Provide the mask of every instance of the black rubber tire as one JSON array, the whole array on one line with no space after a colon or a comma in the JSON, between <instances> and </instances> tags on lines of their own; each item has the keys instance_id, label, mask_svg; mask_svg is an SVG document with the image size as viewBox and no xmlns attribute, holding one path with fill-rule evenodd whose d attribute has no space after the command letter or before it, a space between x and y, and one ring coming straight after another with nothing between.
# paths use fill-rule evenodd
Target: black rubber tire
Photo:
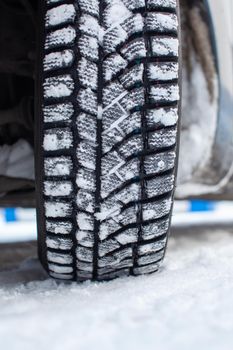
<instances>
[{"instance_id":1,"label":"black rubber tire","mask_svg":"<svg viewBox=\"0 0 233 350\"><path fill-rule=\"evenodd\" d=\"M38 72L38 100L36 138L37 198L39 255L43 265L52 277L80 281L89 279L105 280L124 275L140 275L158 270L165 253L170 223L176 174L179 106L179 26L177 0L47 0L41 10L41 43Z\"/></svg>"}]
</instances>

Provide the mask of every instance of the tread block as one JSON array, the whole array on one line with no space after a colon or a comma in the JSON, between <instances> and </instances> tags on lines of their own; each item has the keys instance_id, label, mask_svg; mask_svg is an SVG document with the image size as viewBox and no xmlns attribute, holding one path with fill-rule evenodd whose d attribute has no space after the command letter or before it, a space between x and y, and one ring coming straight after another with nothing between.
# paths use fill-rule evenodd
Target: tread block
<instances>
[{"instance_id":1,"label":"tread block","mask_svg":"<svg viewBox=\"0 0 233 350\"><path fill-rule=\"evenodd\" d=\"M137 154L143 150L143 141L141 135L135 135L137 136L133 136L124 142L123 142L119 148L119 152L126 158L131 156Z\"/></svg>"},{"instance_id":2,"label":"tread block","mask_svg":"<svg viewBox=\"0 0 233 350\"><path fill-rule=\"evenodd\" d=\"M45 99L56 98L62 98L67 97L71 95L74 89L74 82L71 76L69 75L61 75L59 76L46 78L44 84L44 97Z\"/></svg>"},{"instance_id":3,"label":"tread block","mask_svg":"<svg viewBox=\"0 0 233 350\"><path fill-rule=\"evenodd\" d=\"M60 234L67 235L71 233L73 227L72 222L68 221L62 221L46 220L46 230L54 234Z\"/></svg>"},{"instance_id":4,"label":"tread block","mask_svg":"<svg viewBox=\"0 0 233 350\"><path fill-rule=\"evenodd\" d=\"M100 257L104 257L107 254L112 252L120 247L120 244L114 239L109 239L109 240L99 243L98 250L99 255Z\"/></svg>"},{"instance_id":5,"label":"tread block","mask_svg":"<svg viewBox=\"0 0 233 350\"><path fill-rule=\"evenodd\" d=\"M178 57L178 53L179 43L177 38L165 37L152 37L151 42L152 50L152 54L156 56L167 57Z\"/></svg>"},{"instance_id":6,"label":"tread block","mask_svg":"<svg viewBox=\"0 0 233 350\"><path fill-rule=\"evenodd\" d=\"M44 194L47 196L55 197L60 196L70 196L73 190L73 187L71 181L45 181L44 184Z\"/></svg>"},{"instance_id":7,"label":"tread block","mask_svg":"<svg viewBox=\"0 0 233 350\"><path fill-rule=\"evenodd\" d=\"M147 14L146 21L146 26L147 30L156 31L160 33L168 33L166 32L173 33L177 33L178 24L178 20L176 15L175 14L165 13L156 13L150 12Z\"/></svg>"},{"instance_id":8,"label":"tread block","mask_svg":"<svg viewBox=\"0 0 233 350\"><path fill-rule=\"evenodd\" d=\"M119 44L124 43L128 36L127 32L125 31L121 25L118 25L108 30L106 33L103 38L103 44L104 52L106 55L115 52L116 49Z\"/></svg>"},{"instance_id":9,"label":"tread block","mask_svg":"<svg viewBox=\"0 0 233 350\"><path fill-rule=\"evenodd\" d=\"M101 281L111 280L116 278L129 276L130 274L130 269L127 268L116 271L114 269L113 271L111 270L104 274L102 271L99 273L98 280Z\"/></svg>"},{"instance_id":10,"label":"tread block","mask_svg":"<svg viewBox=\"0 0 233 350\"><path fill-rule=\"evenodd\" d=\"M121 227L120 223L113 220L114 219L110 219L102 223L100 223L100 236L99 236L101 241L105 240L110 234L112 234L118 230L122 228Z\"/></svg>"},{"instance_id":11,"label":"tread block","mask_svg":"<svg viewBox=\"0 0 233 350\"><path fill-rule=\"evenodd\" d=\"M78 230L76 234L77 243L80 247L81 246L89 248L93 247L94 243L94 236L92 232L83 230Z\"/></svg>"},{"instance_id":12,"label":"tread block","mask_svg":"<svg viewBox=\"0 0 233 350\"><path fill-rule=\"evenodd\" d=\"M43 146L45 151L55 151L59 150L68 149L72 147L73 145L73 136L72 132L70 128L55 128L51 129L45 130L44 135Z\"/></svg>"},{"instance_id":13,"label":"tread block","mask_svg":"<svg viewBox=\"0 0 233 350\"><path fill-rule=\"evenodd\" d=\"M122 0L125 5L126 5L128 9L132 10L136 10L142 8L146 7L145 6L145 0Z\"/></svg>"},{"instance_id":14,"label":"tread block","mask_svg":"<svg viewBox=\"0 0 233 350\"><path fill-rule=\"evenodd\" d=\"M83 14L79 19L79 29L81 33L89 36L94 37L98 39L99 33L101 29L98 22L98 19L88 14Z\"/></svg>"},{"instance_id":15,"label":"tread block","mask_svg":"<svg viewBox=\"0 0 233 350\"><path fill-rule=\"evenodd\" d=\"M137 267L134 268L133 271L135 275L139 275L146 274L158 271L159 267L160 267L160 263L158 262L154 263L148 265Z\"/></svg>"},{"instance_id":16,"label":"tread block","mask_svg":"<svg viewBox=\"0 0 233 350\"><path fill-rule=\"evenodd\" d=\"M148 156L146 156L144 164L144 167L146 175L153 174L155 174L163 172L170 170L174 168L175 164L176 155L175 152L163 152L165 153L156 154Z\"/></svg>"},{"instance_id":17,"label":"tread block","mask_svg":"<svg viewBox=\"0 0 233 350\"><path fill-rule=\"evenodd\" d=\"M148 147L151 149L161 149L165 147L169 147L175 145L176 141L177 131L176 129L162 129L160 130L155 132L149 133L148 140Z\"/></svg>"},{"instance_id":18,"label":"tread block","mask_svg":"<svg viewBox=\"0 0 233 350\"><path fill-rule=\"evenodd\" d=\"M164 251L161 251L156 253L145 255L138 257L137 262L139 266L141 266L158 262L159 261L163 258L164 254Z\"/></svg>"},{"instance_id":19,"label":"tread block","mask_svg":"<svg viewBox=\"0 0 233 350\"><path fill-rule=\"evenodd\" d=\"M81 212L78 212L77 217L77 223L80 230L86 230L93 231L94 227L94 220L92 215Z\"/></svg>"},{"instance_id":20,"label":"tread block","mask_svg":"<svg viewBox=\"0 0 233 350\"><path fill-rule=\"evenodd\" d=\"M96 187L94 172L88 169L80 168L77 173L76 182L78 187L82 189L87 190L91 192L94 192Z\"/></svg>"},{"instance_id":21,"label":"tread block","mask_svg":"<svg viewBox=\"0 0 233 350\"><path fill-rule=\"evenodd\" d=\"M59 274L68 274L73 273L73 267L71 266L60 265L54 264L50 262L48 264L48 269L53 272Z\"/></svg>"},{"instance_id":22,"label":"tread block","mask_svg":"<svg viewBox=\"0 0 233 350\"><path fill-rule=\"evenodd\" d=\"M73 208L72 207L72 203L68 202L57 201L53 200L55 201L45 201L45 215L47 218L51 218L62 217L60 218L66 217L70 217L72 213Z\"/></svg>"},{"instance_id":23,"label":"tread block","mask_svg":"<svg viewBox=\"0 0 233 350\"><path fill-rule=\"evenodd\" d=\"M132 243L136 243L138 239L138 229L136 228L129 228L131 229L127 229L121 233L117 235L116 235L115 239L122 245L124 245Z\"/></svg>"},{"instance_id":24,"label":"tread block","mask_svg":"<svg viewBox=\"0 0 233 350\"><path fill-rule=\"evenodd\" d=\"M71 157L67 156L62 156L60 157L45 157L44 162L44 167L45 175L48 176L59 176L57 177L63 176L67 176L71 175L73 169L73 165Z\"/></svg>"},{"instance_id":25,"label":"tread block","mask_svg":"<svg viewBox=\"0 0 233 350\"><path fill-rule=\"evenodd\" d=\"M45 44L45 49L50 49L57 48L65 46L69 46L74 43L76 36L76 32L74 28L70 26L64 28L62 28L47 34Z\"/></svg>"},{"instance_id":26,"label":"tread block","mask_svg":"<svg viewBox=\"0 0 233 350\"><path fill-rule=\"evenodd\" d=\"M102 180L101 198L106 198L110 193L116 190L120 187L120 185L129 180L133 180L135 177L138 178L139 170L139 160L137 159L133 159L130 161L128 161L126 165L118 169L117 173L108 175L106 175Z\"/></svg>"},{"instance_id":27,"label":"tread block","mask_svg":"<svg viewBox=\"0 0 233 350\"><path fill-rule=\"evenodd\" d=\"M80 138L94 142L96 142L96 117L86 113L82 113L78 115L77 120L77 128Z\"/></svg>"},{"instance_id":28,"label":"tread block","mask_svg":"<svg viewBox=\"0 0 233 350\"><path fill-rule=\"evenodd\" d=\"M133 108L138 108L142 107L145 103L145 95L144 90L141 86L140 88L135 88L132 90L126 95L121 99L120 103L122 106L126 111L130 111L130 113Z\"/></svg>"},{"instance_id":29,"label":"tread block","mask_svg":"<svg viewBox=\"0 0 233 350\"><path fill-rule=\"evenodd\" d=\"M131 11L125 6L124 2L120 0L114 1L107 1L109 0L105 1L106 5L104 9L103 16L103 24L106 30L107 29L119 25L126 19L132 15Z\"/></svg>"},{"instance_id":30,"label":"tread block","mask_svg":"<svg viewBox=\"0 0 233 350\"><path fill-rule=\"evenodd\" d=\"M125 96L127 93L127 92L119 82L113 82L103 89L103 105L104 109L108 109L110 105L111 106L112 106L116 105L114 104L121 100L121 98ZM110 104L109 102L110 100Z\"/></svg>"},{"instance_id":31,"label":"tread block","mask_svg":"<svg viewBox=\"0 0 233 350\"><path fill-rule=\"evenodd\" d=\"M54 26L69 23L73 23L75 19L76 15L75 7L71 4L64 4L59 6L58 6L51 9L47 11L45 19L45 25L47 28L54 27Z\"/></svg>"},{"instance_id":32,"label":"tread block","mask_svg":"<svg viewBox=\"0 0 233 350\"><path fill-rule=\"evenodd\" d=\"M98 49L99 47L97 38L96 38L83 34L79 39L79 44L78 44L81 55L88 60L95 62L98 60L99 54Z\"/></svg>"},{"instance_id":33,"label":"tread block","mask_svg":"<svg viewBox=\"0 0 233 350\"><path fill-rule=\"evenodd\" d=\"M107 266L110 267L121 268L128 267L132 266L132 248L130 247L126 248L123 248L120 250L114 253L110 256L106 256L99 259L98 262L98 266L104 268ZM123 261L126 259L126 262Z\"/></svg>"},{"instance_id":34,"label":"tread block","mask_svg":"<svg viewBox=\"0 0 233 350\"><path fill-rule=\"evenodd\" d=\"M90 273L88 275L92 277L93 268L93 264L88 262L78 261L77 259L77 267L78 271L78 275L79 277L82 270L85 274L85 272L88 273L86 272Z\"/></svg>"},{"instance_id":35,"label":"tread block","mask_svg":"<svg viewBox=\"0 0 233 350\"><path fill-rule=\"evenodd\" d=\"M169 219L164 219L154 223L146 224L142 225L142 237L144 240L148 240L156 238L163 235L167 233L169 228Z\"/></svg>"},{"instance_id":36,"label":"tread block","mask_svg":"<svg viewBox=\"0 0 233 350\"><path fill-rule=\"evenodd\" d=\"M125 164L125 160L115 151L108 153L107 155L103 157L102 162L102 174L104 175L108 174L109 175L113 174L118 171L119 168Z\"/></svg>"},{"instance_id":37,"label":"tread block","mask_svg":"<svg viewBox=\"0 0 233 350\"><path fill-rule=\"evenodd\" d=\"M138 248L138 253L141 257L142 256L146 254L150 254L155 253L165 248L167 240L167 238L154 242L150 243L140 244Z\"/></svg>"},{"instance_id":38,"label":"tread block","mask_svg":"<svg viewBox=\"0 0 233 350\"><path fill-rule=\"evenodd\" d=\"M91 90L90 88L85 88L87 89L80 89L78 93L77 99L80 107L84 112L89 113L96 115L97 115L97 108L98 110L97 101L97 97L96 93Z\"/></svg>"},{"instance_id":39,"label":"tread block","mask_svg":"<svg viewBox=\"0 0 233 350\"><path fill-rule=\"evenodd\" d=\"M128 89L136 84L142 84L143 82L143 76L144 68L142 64L138 65L136 65L131 68L130 69L125 71L125 73L121 75L119 79L124 88Z\"/></svg>"},{"instance_id":40,"label":"tread block","mask_svg":"<svg viewBox=\"0 0 233 350\"><path fill-rule=\"evenodd\" d=\"M60 250L70 250L72 248L73 244L71 239L66 238L56 237L56 239L49 236L47 236L46 240L46 244L48 248Z\"/></svg>"},{"instance_id":41,"label":"tread block","mask_svg":"<svg viewBox=\"0 0 233 350\"><path fill-rule=\"evenodd\" d=\"M113 77L127 66L127 60L126 60L118 53L113 53L113 54L106 58L103 64L103 71L105 82L110 81Z\"/></svg>"},{"instance_id":42,"label":"tread block","mask_svg":"<svg viewBox=\"0 0 233 350\"><path fill-rule=\"evenodd\" d=\"M175 10L177 6L177 0L147 0L149 10L150 9L157 9L164 8L173 9ZM134 0L136 1L138 0Z\"/></svg>"},{"instance_id":43,"label":"tread block","mask_svg":"<svg viewBox=\"0 0 233 350\"><path fill-rule=\"evenodd\" d=\"M140 184L138 183L133 183L131 184L120 191L113 196L114 197L114 201L119 201L124 204L127 204L134 201L138 201L140 199L141 195L141 191Z\"/></svg>"},{"instance_id":44,"label":"tread block","mask_svg":"<svg viewBox=\"0 0 233 350\"><path fill-rule=\"evenodd\" d=\"M52 71L60 68L64 68L72 66L74 59L74 54L72 50L70 50L66 49L66 50L55 52L50 53L46 55L43 61L44 69L46 71Z\"/></svg>"},{"instance_id":45,"label":"tread block","mask_svg":"<svg viewBox=\"0 0 233 350\"><path fill-rule=\"evenodd\" d=\"M54 252L48 250L47 253L47 258L49 262L51 262L59 264L72 264L73 262L73 258L71 254L64 253L60 253Z\"/></svg>"},{"instance_id":46,"label":"tread block","mask_svg":"<svg viewBox=\"0 0 233 350\"><path fill-rule=\"evenodd\" d=\"M178 79L178 70L179 68L178 63L174 62L170 62L166 63L162 62L156 63L153 62L153 63L148 64L148 76L151 82L152 81L157 81L155 80L164 81Z\"/></svg>"},{"instance_id":47,"label":"tread block","mask_svg":"<svg viewBox=\"0 0 233 350\"><path fill-rule=\"evenodd\" d=\"M117 273L118 273L116 276L117 277L119 273L119 277L120 276L122 275L121 273L127 269L128 272L129 270L129 268L132 267L132 260L130 259L125 259L123 263L122 261L120 266L117 266L117 265L110 267L100 267L98 270L98 277L100 277L100 279L104 279L105 276L111 275Z\"/></svg>"},{"instance_id":48,"label":"tread block","mask_svg":"<svg viewBox=\"0 0 233 350\"><path fill-rule=\"evenodd\" d=\"M46 123L50 123L64 121L71 121L72 115L73 117L74 109L72 103L60 103L62 104L58 104L46 106L43 108L44 122Z\"/></svg>"},{"instance_id":49,"label":"tread block","mask_svg":"<svg viewBox=\"0 0 233 350\"><path fill-rule=\"evenodd\" d=\"M131 41L131 42L127 44L120 50L123 55L127 60L129 62L139 58L139 59L142 58L146 57L146 49L145 42L144 38L138 38Z\"/></svg>"},{"instance_id":50,"label":"tread block","mask_svg":"<svg viewBox=\"0 0 233 350\"><path fill-rule=\"evenodd\" d=\"M136 205L133 206L128 208L124 210L119 214L118 219L120 223L124 226L126 226L130 224L133 224L137 222L137 218L138 206Z\"/></svg>"},{"instance_id":51,"label":"tread block","mask_svg":"<svg viewBox=\"0 0 233 350\"><path fill-rule=\"evenodd\" d=\"M159 178L155 178L151 180L147 180L146 183L146 192L147 198L152 198L156 196L168 193L172 191L174 186L174 175L166 175L164 176Z\"/></svg>"},{"instance_id":52,"label":"tread block","mask_svg":"<svg viewBox=\"0 0 233 350\"><path fill-rule=\"evenodd\" d=\"M88 169L95 170L96 162L96 151L95 146L89 142L84 141L80 141L77 148L77 158L80 164L84 167Z\"/></svg>"},{"instance_id":53,"label":"tread block","mask_svg":"<svg viewBox=\"0 0 233 350\"><path fill-rule=\"evenodd\" d=\"M114 129L116 127L117 127L119 122L128 116L127 114L119 103L115 103L114 105L108 106L108 108L104 109L103 111L102 118L103 130L104 136L107 132L108 133Z\"/></svg>"},{"instance_id":54,"label":"tread block","mask_svg":"<svg viewBox=\"0 0 233 350\"><path fill-rule=\"evenodd\" d=\"M177 84L172 84L168 86L160 85L150 87L149 96L152 103L158 103L165 102L163 103L170 102L175 102L179 100L179 88Z\"/></svg>"},{"instance_id":55,"label":"tread block","mask_svg":"<svg viewBox=\"0 0 233 350\"><path fill-rule=\"evenodd\" d=\"M76 249L76 255L77 259L83 261L83 262L87 262L92 263L93 261L93 254L91 249L84 247L78 246Z\"/></svg>"},{"instance_id":56,"label":"tread block","mask_svg":"<svg viewBox=\"0 0 233 350\"><path fill-rule=\"evenodd\" d=\"M79 4L81 12L82 13L87 13L93 16L99 16L99 0L87 0L89 1L83 0L79 0Z\"/></svg>"},{"instance_id":57,"label":"tread block","mask_svg":"<svg viewBox=\"0 0 233 350\"><path fill-rule=\"evenodd\" d=\"M153 110L149 110L146 114L147 123L148 127L154 127L157 125L168 126L172 126L176 124L178 120L178 108L176 107L165 107L163 108L157 108Z\"/></svg>"},{"instance_id":58,"label":"tread block","mask_svg":"<svg viewBox=\"0 0 233 350\"><path fill-rule=\"evenodd\" d=\"M146 220L144 221L157 219L169 214L171 207L171 202L172 204L171 198L167 199L166 199L155 202L146 203L142 204L143 212L143 219Z\"/></svg>"},{"instance_id":59,"label":"tread block","mask_svg":"<svg viewBox=\"0 0 233 350\"><path fill-rule=\"evenodd\" d=\"M73 279L73 275L69 274L66 274L56 273L52 271L49 271L50 278L51 277L55 279L64 280L71 280Z\"/></svg>"},{"instance_id":60,"label":"tread block","mask_svg":"<svg viewBox=\"0 0 233 350\"><path fill-rule=\"evenodd\" d=\"M127 37L129 37L134 34L142 32L144 28L144 20L141 14L137 13L132 15L128 18L121 24L122 28L126 31L127 35Z\"/></svg>"},{"instance_id":61,"label":"tread block","mask_svg":"<svg viewBox=\"0 0 233 350\"><path fill-rule=\"evenodd\" d=\"M82 85L87 88L92 88L90 89L96 90L97 89L98 73L98 69L96 64L87 60L88 59L82 58L81 59L78 64L79 75L79 79Z\"/></svg>"},{"instance_id":62,"label":"tread block","mask_svg":"<svg viewBox=\"0 0 233 350\"><path fill-rule=\"evenodd\" d=\"M76 200L78 208L82 211L86 211L90 213L94 213L95 209L95 199L94 194L82 189L79 189L77 193L77 198Z\"/></svg>"}]
</instances>

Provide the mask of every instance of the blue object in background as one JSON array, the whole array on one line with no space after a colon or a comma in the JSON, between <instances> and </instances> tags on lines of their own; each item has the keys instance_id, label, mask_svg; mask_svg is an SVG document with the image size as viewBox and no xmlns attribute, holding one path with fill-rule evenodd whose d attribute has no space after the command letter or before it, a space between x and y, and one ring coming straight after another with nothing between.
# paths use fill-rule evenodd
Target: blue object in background
<instances>
[{"instance_id":1,"label":"blue object in background","mask_svg":"<svg viewBox=\"0 0 233 350\"><path fill-rule=\"evenodd\" d=\"M214 201L196 200L192 200L190 203L190 211L195 212L211 211L215 210L215 206L216 206Z\"/></svg>"},{"instance_id":2,"label":"blue object in background","mask_svg":"<svg viewBox=\"0 0 233 350\"><path fill-rule=\"evenodd\" d=\"M17 220L16 215L16 209L14 208L6 208L5 211L5 218L6 222L15 222Z\"/></svg>"}]
</instances>

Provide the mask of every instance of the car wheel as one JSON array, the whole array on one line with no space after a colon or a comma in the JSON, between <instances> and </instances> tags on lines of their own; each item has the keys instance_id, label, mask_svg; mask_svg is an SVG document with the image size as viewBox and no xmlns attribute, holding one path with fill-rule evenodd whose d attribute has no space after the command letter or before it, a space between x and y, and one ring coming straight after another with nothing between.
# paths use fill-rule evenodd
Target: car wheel
<instances>
[{"instance_id":1,"label":"car wheel","mask_svg":"<svg viewBox=\"0 0 233 350\"><path fill-rule=\"evenodd\" d=\"M171 218L174 187L176 176L179 105L179 26L177 0L78 0L74 1L48 0L41 8L41 28L37 75L36 150L36 174L39 256L43 265L53 278L81 281L89 279L96 280L105 280L125 275L138 275L157 271L164 257Z\"/></svg>"}]
</instances>

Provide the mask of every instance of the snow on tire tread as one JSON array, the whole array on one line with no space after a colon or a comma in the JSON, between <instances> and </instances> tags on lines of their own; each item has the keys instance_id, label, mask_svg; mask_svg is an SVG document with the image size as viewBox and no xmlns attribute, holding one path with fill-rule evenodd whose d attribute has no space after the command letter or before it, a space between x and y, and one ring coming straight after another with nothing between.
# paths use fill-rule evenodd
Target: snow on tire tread
<instances>
[{"instance_id":1,"label":"snow on tire tread","mask_svg":"<svg viewBox=\"0 0 233 350\"><path fill-rule=\"evenodd\" d=\"M43 172L44 228L46 259L46 267L52 277L80 281L88 279L106 280L124 275L150 273L157 270L164 256L170 219L175 177L177 126L179 97L178 74L178 24L176 0L90 0L69 1L47 0L43 68L44 72L43 93L43 150L44 168Z\"/></svg>"}]
</instances>

